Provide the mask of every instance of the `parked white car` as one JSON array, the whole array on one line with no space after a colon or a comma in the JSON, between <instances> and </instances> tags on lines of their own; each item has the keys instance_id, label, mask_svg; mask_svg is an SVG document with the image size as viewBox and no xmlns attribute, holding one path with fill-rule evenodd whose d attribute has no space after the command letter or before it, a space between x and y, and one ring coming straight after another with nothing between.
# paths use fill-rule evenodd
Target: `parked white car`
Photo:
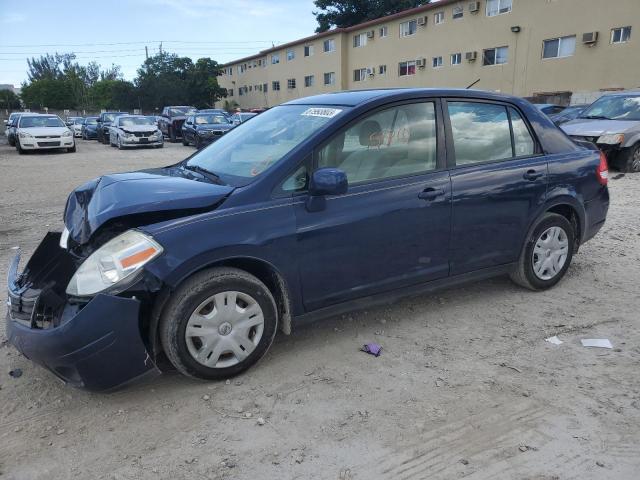
<instances>
[{"instance_id":1,"label":"parked white car","mask_svg":"<svg viewBox=\"0 0 640 480\"><path fill-rule=\"evenodd\" d=\"M78 138L82 137L82 126L84 125L85 119L86 118L80 117L74 119L73 123L70 127L74 133L74 137L78 137Z\"/></svg>"},{"instance_id":2,"label":"parked white car","mask_svg":"<svg viewBox=\"0 0 640 480\"><path fill-rule=\"evenodd\" d=\"M21 115L17 123L15 144L17 151L21 154L28 150L35 150L66 149L67 152L76 152L75 140L72 132L64 123L59 116L55 115L30 114L28 115Z\"/></svg>"},{"instance_id":3,"label":"parked white car","mask_svg":"<svg viewBox=\"0 0 640 480\"><path fill-rule=\"evenodd\" d=\"M128 147L151 146L159 148L163 148L163 136L157 125L154 117L143 116L139 115L120 115L114 119L109 129L109 141L111 146L116 146L120 149Z\"/></svg>"}]
</instances>

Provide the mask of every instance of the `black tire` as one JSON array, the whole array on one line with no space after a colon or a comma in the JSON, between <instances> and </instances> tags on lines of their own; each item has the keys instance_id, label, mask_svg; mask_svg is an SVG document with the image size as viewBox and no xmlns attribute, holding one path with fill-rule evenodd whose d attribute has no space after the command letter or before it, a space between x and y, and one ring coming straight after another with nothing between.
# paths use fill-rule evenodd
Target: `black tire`
<instances>
[{"instance_id":1,"label":"black tire","mask_svg":"<svg viewBox=\"0 0 640 480\"><path fill-rule=\"evenodd\" d=\"M270 291L260 280L244 271L233 268L222 267L211 269L195 274L181 285L172 295L162 313L159 328L160 339L166 355L175 368L185 375L206 380L217 380L229 378L243 372L262 358L271 345L276 334L278 321L276 303ZM263 310L264 324L262 336L255 348L247 358L232 366L221 368L208 367L198 362L189 352L185 337L185 332L189 318L196 308L210 296L230 289L252 296Z\"/></svg>"},{"instance_id":2,"label":"black tire","mask_svg":"<svg viewBox=\"0 0 640 480\"><path fill-rule=\"evenodd\" d=\"M172 127L168 127L168 136L171 143L175 143L177 142L177 138L176 133Z\"/></svg>"},{"instance_id":3,"label":"black tire","mask_svg":"<svg viewBox=\"0 0 640 480\"><path fill-rule=\"evenodd\" d=\"M571 263L576 243L574 225L561 215L550 213L546 213L535 225L530 231L528 238L525 241L516 269L510 275L512 281L521 286L536 291L545 290L554 286L563 278ZM568 244L568 248L564 264L560 270L550 279L543 279L537 276L534 270L534 246L544 233L551 227L560 227L565 233Z\"/></svg>"},{"instance_id":4,"label":"black tire","mask_svg":"<svg viewBox=\"0 0 640 480\"><path fill-rule=\"evenodd\" d=\"M25 151L21 148L19 139L17 137L15 140L15 146L18 153L19 154L21 155L25 153Z\"/></svg>"},{"instance_id":5,"label":"black tire","mask_svg":"<svg viewBox=\"0 0 640 480\"><path fill-rule=\"evenodd\" d=\"M621 161L621 171L628 173L636 173L640 172L640 143L637 144L624 150L620 155Z\"/></svg>"},{"instance_id":6,"label":"black tire","mask_svg":"<svg viewBox=\"0 0 640 480\"><path fill-rule=\"evenodd\" d=\"M183 134L182 139L182 145L185 146L189 146L190 144L190 143L187 139L185 134Z\"/></svg>"},{"instance_id":7,"label":"black tire","mask_svg":"<svg viewBox=\"0 0 640 480\"><path fill-rule=\"evenodd\" d=\"M157 145L156 148L163 148L164 144L159 144L161 145Z\"/></svg>"},{"instance_id":8,"label":"black tire","mask_svg":"<svg viewBox=\"0 0 640 480\"><path fill-rule=\"evenodd\" d=\"M15 137L8 136L8 142L9 146L15 147L16 143Z\"/></svg>"},{"instance_id":9,"label":"black tire","mask_svg":"<svg viewBox=\"0 0 640 480\"><path fill-rule=\"evenodd\" d=\"M75 141L73 147L69 148L67 148L67 152L70 153L75 153L76 151L76 146Z\"/></svg>"},{"instance_id":10,"label":"black tire","mask_svg":"<svg viewBox=\"0 0 640 480\"><path fill-rule=\"evenodd\" d=\"M195 146L197 150L200 150L202 147L202 143L201 139L197 136L196 137Z\"/></svg>"}]
</instances>

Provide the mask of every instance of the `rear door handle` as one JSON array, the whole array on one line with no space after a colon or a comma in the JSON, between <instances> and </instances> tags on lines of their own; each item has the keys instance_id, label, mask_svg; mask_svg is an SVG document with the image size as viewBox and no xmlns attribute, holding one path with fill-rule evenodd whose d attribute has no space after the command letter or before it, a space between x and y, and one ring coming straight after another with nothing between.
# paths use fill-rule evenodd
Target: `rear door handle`
<instances>
[{"instance_id":1,"label":"rear door handle","mask_svg":"<svg viewBox=\"0 0 640 480\"><path fill-rule=\"evenodd\" d=\"M536 172L535 170L528 170L523 176L523 178L530 181L534 181L543 176L544 174L540 172Z\"/></svg>"},{"instance_id":2,"label":"rear door handle","mask_svg":"<svg viewBox=\"0 0 640 480\"><path fill-rule=\"evenodd\" d=\"M438 188L428 187L418 194L418 198L428 201L433 200L442 195L445 193L443 188Z\"/></svg>"}]
</instances>

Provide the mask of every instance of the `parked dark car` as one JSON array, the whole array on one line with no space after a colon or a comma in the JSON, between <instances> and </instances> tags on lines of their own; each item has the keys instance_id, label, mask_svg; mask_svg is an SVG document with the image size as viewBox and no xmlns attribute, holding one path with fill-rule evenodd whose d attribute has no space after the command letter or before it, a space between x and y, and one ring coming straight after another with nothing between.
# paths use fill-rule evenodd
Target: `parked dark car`
<instances>
[{"instance_id":1,"label":"parked dark car","mask_svg":"<svg viewBox=\"0 0 640 480\"><path fill-rule=\"evenodd\" d=\"M561 125L578 117L581 113L588 105L574 105L567 107L559 113L549 115L549 117L553 122L557 126Z\"/></svg>"},{"instance_id":2,"label":"parked dark car","mask_svg":"<svg viewBox=\"0 0 640 480\"><path fill-rule=\"evenodd\" d=\"M223 115L227 117L229 117L232 115L223 109L201 109L196 112L198 113L218 113Z\"/></svg>"},{"instance_id":3,"label":"parked dark car","mask_svg":"<svg viewBox=\"0 0 640 480\"><path fill-rule=\"evenodd\" d=\"M83 140L88 140L97 139L98 117L87 117L84 122L82 126L81 132L81 136Z\"/></svg>"},{"instance_id":4,"label":"parked dark car","mask_svg":"<svg viewBox=\"0 0 640 480\"><path fill-rule=\"evenodd\" d=\"M128 112L102 112L97 119L97 140L101 143L105 144L109 144L109 130L112 122L117 116L122 115L128 115Z\"/></svg>"},{"instance_id":5,"label":"parked dark car","mask_svg":"<svg viewBox=\"0 0 640 480\"><path fill-rule=\"evenodd\" d=\"M199 149L219 139L235 126L226 115L219 113L198 113L188 116L182 127L182 143L186 146L192 143Z\"/></svg>"},{"instance_id":6,"label":"parked dark car","mask_svg":"<svg viewBox=\"0 0 640 480\"><path fill-rule=\"evenodd\" d=\"M605 94L582 112L577 118L562 125L562 129L576 141L585 141L590 142L605 153L612 166L624 172L640 172L640 91L628 91Z\"/></svg>"},{"instance_id":7,"label":"parked dark car","mask_svg":"<svg viewBox=\"0 0 640 480\"><path fill-rule=\"evenodd\" d=\"M191 106L168 106L163 108L163 110L158 121L158 126L162 133L173 143L177 142L182 133L182 126L189 114L195 113L197 109Z\"/></svg>"},{"instance_id":8,"label":"parked dark car","mask_svg":"<svg viewBox=\"0 0 640 480\"><path fill-rule=\"evenodd\" d=\"M245 122L259 114L251 112L239 112L234 114L230 117L232 122L234 125L238 125Z\"/></svg>"},{"instance_id":9,"label":"parked dark car","mask_svg":"<svg viewBox=\"0 0 640 480\"><path fill-rule=\"evenodd\" d=\"M67 199L63 232L49 232L19 275L17 256L10 265L7 339L20 351L68 383L94 390L109 389L159 371L158 359L165 356L182 374L205 379L223 379L246 370L266 353L278 329L287 334L300 323L463 282L507 274L518 284L533 290L546 290L561 281L577 249L600 231L608 212L607 163L602 153L577 146L543 114L523 99L473 90L393 89L336 93L298 99L273 108L224 135L220 140L173 166L104 176L78 187Z\"/></svg>"}]
</instances>

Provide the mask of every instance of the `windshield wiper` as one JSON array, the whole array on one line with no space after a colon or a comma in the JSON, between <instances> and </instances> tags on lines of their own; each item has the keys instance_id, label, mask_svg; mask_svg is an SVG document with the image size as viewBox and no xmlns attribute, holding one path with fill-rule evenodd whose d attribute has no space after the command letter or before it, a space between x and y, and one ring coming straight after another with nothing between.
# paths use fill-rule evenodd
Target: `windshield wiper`
<instances>
[{"instance_id":1,"label":"windshield wiper","mask_svg":"<svg viewBox=\"0 0 640 480\"><path fill-rule=\"evenodd\" d=\"M220 178L220 176L213 172L201 166L197 165L192 165L184 164L183 169L196 172L207 178L213 182L217 184L224 185Z\"/></svg>"},{"instance_id":2,"label":"windshield wiper","mask_svg":"<svg viewBox=\"0 0 640 480\"><path fill-rule=\"evenodd\" d=\"M587 119L604 120L611 120L611 118L605 116L597 115L590 115L586 116L582 116L578 118L582 118Z\"/></svg>"}]
</instances>

